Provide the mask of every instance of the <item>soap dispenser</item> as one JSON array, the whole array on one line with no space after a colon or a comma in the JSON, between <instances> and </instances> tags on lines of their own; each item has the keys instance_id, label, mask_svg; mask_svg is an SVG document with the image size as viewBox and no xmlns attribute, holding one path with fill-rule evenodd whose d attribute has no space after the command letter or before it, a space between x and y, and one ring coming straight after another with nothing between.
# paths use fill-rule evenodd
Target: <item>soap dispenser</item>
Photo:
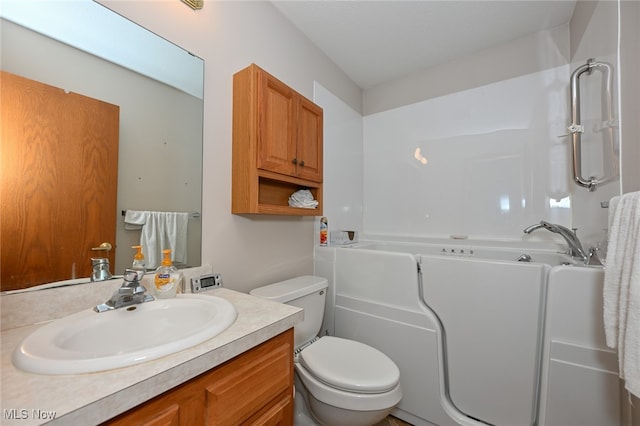
<instances>
[{"instance_id":1,"label":"soap dispenser","mask_svg":"<svg viewBox=\"0 0 640 426\"><path fill-rule=\"evenodd\" d=\"M134 259L132 265L132 269L136 271L137 275L137 281L141 281L146 271L146 264L144 256L142 252L142 246L138 245L136 246L132 246L132 248L137 250L136 254L134 255Z\"/></svg>"},{"instance_id":2,"label":"soap dispenser","mask_svg":"<svg viewBox=\"0 0 640 426\"><path fill-rule=\"evenodd\" d=\"M180 274L175 266L173 266L171 258L171 250L167 249L162 250L163 258L160 265L156 270L154 278L154 284L156 296L159 298L170 298L176 295L177 288L181 280Z\"/></svg>"}]
</instances>

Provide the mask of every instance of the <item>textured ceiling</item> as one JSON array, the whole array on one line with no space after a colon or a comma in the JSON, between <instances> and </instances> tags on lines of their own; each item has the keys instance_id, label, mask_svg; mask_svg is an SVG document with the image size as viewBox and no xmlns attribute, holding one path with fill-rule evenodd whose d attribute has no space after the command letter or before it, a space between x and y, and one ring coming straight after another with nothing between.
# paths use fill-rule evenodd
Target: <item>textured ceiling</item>
<instances>
[{"instance_id":1,"label":"textured ceiling","mask_svg":"<svg viewBox=\"0 0 640 426\"><path fill-rule=\"evenodd\" d=\"M549 28L565 24L570 20L576 0L529 1L521 0L486 1L482 0L459 1L455 0L433 1L420 0L408 1L350 1L318 0L274 1L273 4L323 51L355 82L364 89L406 76L423 69L439 64Z\"/></svg>"}]
</instances>

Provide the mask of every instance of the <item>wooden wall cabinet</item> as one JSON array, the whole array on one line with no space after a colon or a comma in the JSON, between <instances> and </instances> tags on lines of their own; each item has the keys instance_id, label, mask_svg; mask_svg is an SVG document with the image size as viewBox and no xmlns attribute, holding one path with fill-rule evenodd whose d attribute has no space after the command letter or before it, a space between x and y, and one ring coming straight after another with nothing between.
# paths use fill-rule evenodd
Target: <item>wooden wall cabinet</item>
<instances>
[{"instance_id":1,"label":"wooden wall cabinet","mask_svg":"<svg viewBox=\"0 0 640 426\"><path fill-rule=\"evenodd\" d=\"M217 426L248 425L293 426L293 328L285 332L210 371L203 374L105 423L112 426L127 426L133 424L143 426L181 426L204 425Z\"/></svg>"},{"instance_id":2,"label":"wooden wall cabinet","mask_svg":"<svg viewBox=\"0 0 640 426\"><path fill-rule=\"evenodd\" d=\"M252 213L313 216L322 215L323 145L323 112L321 108L254 64L233 75L233 151L232 174L232 214L248 214ZM295 208L288 205L288 196L300 189L309 189L319 203L316 209Z\"/></svg>"}]
</instances>

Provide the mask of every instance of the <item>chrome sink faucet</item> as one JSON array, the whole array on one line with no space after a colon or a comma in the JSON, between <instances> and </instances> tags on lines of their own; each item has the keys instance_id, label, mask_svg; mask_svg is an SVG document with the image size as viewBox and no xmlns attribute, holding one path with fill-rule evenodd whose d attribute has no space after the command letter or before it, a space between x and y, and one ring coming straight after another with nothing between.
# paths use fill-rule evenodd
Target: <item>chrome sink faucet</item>
<instances>
[{"instance_id":1,"label":"chrome sink faucet","mask_svg":"<svg viewBox=\"0 0 640 426\"><path fill-rule=\"evenodd\" d=\"M579 258L585 263L588 261L588 257L580 241L575 232L561 225L549 223L543 220L538 224L532 225L524 229L524 233L529 234L534 231L542 228L554 233L556 233L563 237L569 246L569 253L572 257Z\"/></svg>"},{"instance_id":2,"label":"chrome sink faucet","mask_svg":"<svg viewBox=\"0 0 640 426\"><path fill-rule=\"evenodd\" d=\"M99 313L132 305L151 301L155 300L153 296L146 294L146 289L138 280L138 274L136 270L130 269L126 269L123 278L123 282L121 286L111 297L108 301L94 307L94 311Z\"/></svg>"},{"instance_id":3,"label":"chrome sink faucet","mask_svg":"<svg viewBox=\"0 0 640 426\"><path fill-rule=\"evenodd\" d=\"M91 258L92 266L91 282L99 281L103 281L112 278L112 275L109 270L109 258Z\"/></svg>"}]
</instances>

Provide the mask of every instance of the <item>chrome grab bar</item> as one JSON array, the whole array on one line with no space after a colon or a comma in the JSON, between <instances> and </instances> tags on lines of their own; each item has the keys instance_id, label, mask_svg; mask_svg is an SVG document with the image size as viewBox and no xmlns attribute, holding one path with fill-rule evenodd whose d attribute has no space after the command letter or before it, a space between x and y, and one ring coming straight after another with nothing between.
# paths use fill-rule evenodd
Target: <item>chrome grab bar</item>
<instances>
[{"instance_id":1,"label":"chrome grab bar","mask_svg":"<svg viewBox=\"0 0 640 426\"><path fill-rule=\"evenodd\" d=\"M594 69L603 72L602 97L602 105L603 123L598 130L602 131L606 140L602 141L605 146L609 144L612 154L615 154L613 128L617 125L613 117L612 78L612 65L602 62L597 62L592 58L587 60L587 63L577 68L571 75L571 106L572 112L571 116L572 122L568 129L572 137L572 153L573 179L578 185L586 188L590 191L595 191L597 186L612 180L617 173L617 168L615 161L607 162L605 157L605 168L609 167L609 175L599 178L592 176L586 179L582 175L581 136L584 131L584 127L581 123L580 110L580 94L579 77L586 72L590 76Z\"/></svg>"}]
</instances>

